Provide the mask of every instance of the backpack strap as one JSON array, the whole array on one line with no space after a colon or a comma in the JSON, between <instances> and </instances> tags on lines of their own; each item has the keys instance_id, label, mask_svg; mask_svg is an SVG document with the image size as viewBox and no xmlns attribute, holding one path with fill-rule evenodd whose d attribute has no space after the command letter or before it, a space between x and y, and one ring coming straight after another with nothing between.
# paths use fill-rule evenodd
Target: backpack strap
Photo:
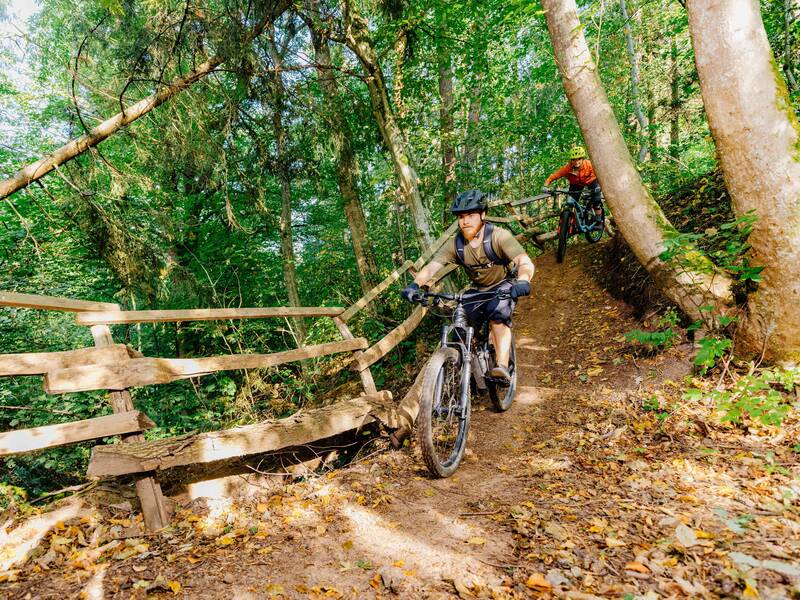
<instances>
[{"instance_id":1,"label":"backpack strap","mask_svg":"<svg viewBox=\"0 0 800 600\"><path fill-rule=\"evenodd\" d=\"M487 221L484 223L483 240L483 247L486 258L492 263L507 267L511 262L507 260L501 259L494 250L492 244L492 239L494 226L492 222ZM474 269L466 265L464 255L465 240L460 230L455 237L455 251L456 259L459 265L469 270L474 271Z\"/></svg>"}]
</instances>

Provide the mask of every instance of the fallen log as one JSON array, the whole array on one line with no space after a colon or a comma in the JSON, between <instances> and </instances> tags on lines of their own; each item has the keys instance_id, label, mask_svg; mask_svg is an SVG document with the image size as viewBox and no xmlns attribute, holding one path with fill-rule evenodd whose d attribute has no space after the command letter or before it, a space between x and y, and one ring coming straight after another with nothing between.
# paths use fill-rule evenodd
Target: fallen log
<instances>
[{"instance_id":1,"label":"fallen log","mask_svg":"<svg viewBox=\"0 0 800 600\"><path fill-rule=\"evenodd\" d=\"M289 362L308 359L335 353L364 349L368 345L365 338L359 338L310 346L292 350L270 354L228 355L190 359L145 358L131 359L121 365L84 366L50 372L45 375L44 388L47 393L54 394L101 389L120 390L138 386L169 383L177 380L206 375L217 371L259 368L266 368Z\"/></svg>"},{"instance_id":2,"label":"fallen log","mask_svg":"<svg viewBox=\"0 0 800 600\"><path fill-rule=\"evenodd\" d=\"M175 438L106 446L94 447L87 473L91 476L112 476L165 469L190 464L205 463L299 446L362 427L376 419L383 421L392 410L390 392L384 391L308 411L302 411L285 419L244 426L221 431L187 435Z\"/></svg>"},{"instance_id":3,"label":"fallen log","mask_svg":"<svg viewBox=\"0 0 800 600\"><path fill-rule=\"evenodd\" d=\"M66 423L0 433L0 456L25 453L68 444L135 432L139 432L155 426L152 420L138 410L133 410L95 418Z\"/></svg>"}]
</instances>

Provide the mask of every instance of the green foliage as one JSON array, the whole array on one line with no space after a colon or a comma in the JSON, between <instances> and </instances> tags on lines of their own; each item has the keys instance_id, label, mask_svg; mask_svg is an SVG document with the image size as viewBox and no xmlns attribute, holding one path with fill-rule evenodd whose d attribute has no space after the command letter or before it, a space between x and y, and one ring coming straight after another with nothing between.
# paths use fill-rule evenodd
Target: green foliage
<instances>
[{"instance_id":1,"label":"green foliage","mask_svg":"<svg viewBox=\"0 0 800 600\"><path fill-rule=\"evenodd\" d=\"M710 369L716 366L718 360L722 358L731 347L732 343L730 339L722 337L710 336L706 336L699 340L699 349L693 361L694 364L699 368L701 373L704 374Z\"/></svg>"},{"instance_id":2,"label":"green foliage","mask_svg":"<svg viewBox=\"0 0 800 600\"><path fill-rule=\"evenodd\" d=\"M679 318L674 309L668 309L659 319L656 324L657 331L646 331L638 329L629 332L625 334L625 338L630 342L636 342L644 347L647 351L652 352L661 351L670 348L679 335L675 328L678 324Z\"/></svg>"},{"instance_id":3,"label":"green foliage","mask_svg":"<svg viewBox=\"0 0 800 600\"><path fill-rule=\"evenodd\" d=\"M789 413L795 400L794 394L795 386L800 385L800 368L785 369L775 367L756 370L735 379L734 383L728 386L705 390L690 388L683 397L687 400L695 401L705 398L710 399L721 413L721 421L726 422L739 423L746 417L760 424L773 426L780 425Z\"/></svg>"}]
</instances>

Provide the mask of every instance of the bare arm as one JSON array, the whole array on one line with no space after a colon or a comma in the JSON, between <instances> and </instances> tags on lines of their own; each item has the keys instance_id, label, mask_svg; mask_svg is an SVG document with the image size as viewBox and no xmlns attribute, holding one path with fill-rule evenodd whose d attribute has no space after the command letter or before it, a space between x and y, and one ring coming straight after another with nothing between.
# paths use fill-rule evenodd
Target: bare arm
<instances>
[{"instance_id":1,"label":"bare arm","mask_svg":"<svg viewBox=\"0 0 800 600\"><path fill-rule=\"evenodd\" d=\"M530 282L535 270L534 264L526 253L521 253L511 261L514 263L517 269L517 279L524 280Z\"/></svg>"},{"instance_id":2,"label":"bare arm","mask_svg":"<svg viewBox=\"0 0 800 600\"><path fill-rule=\"evenodd\" d=\"M431 280L443 266L441 262L432 261L418 272L413 281L422 287L431 281Z\"/></svg>"}]
</instances>

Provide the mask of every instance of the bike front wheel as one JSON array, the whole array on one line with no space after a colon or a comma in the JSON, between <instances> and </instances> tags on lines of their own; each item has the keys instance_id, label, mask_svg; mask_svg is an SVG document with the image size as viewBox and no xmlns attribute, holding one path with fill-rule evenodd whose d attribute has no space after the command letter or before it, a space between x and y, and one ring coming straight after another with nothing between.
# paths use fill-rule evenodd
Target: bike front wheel
<instances>
[{"instance_id":1,"label":"bike front wheel","mask_svg":"<svg viewBox=\"0 0 800 600\"><path fill-rule=\"evenodd\" d=\"M507 386L503 386L499 385L493 381L487 379L487 386L490 398L493 405L498 412L504 412L511 407L515 394L517 382L516 357L515 341L512 333L511 344L509 358L509 369L511 377L510 381Z\"/></svg>"},{"instance_id":2,"label":"bike front wheel","mask_svg":"<svg viewBox=\"0 0 800 600\"><path fill-rule=\"evenodd\" d=\"M468 391L462 399L462 361L459 352L453 348L440 348L432 356L427 366L422 385L416 435L424 461L431 474L440 478L448 477L456 471L464 455L470 421L470 400Z\"/></svg>"},{"instance_id":3,"label":"bike front wheel","mask_svg":"<svg viewBox=\"0 0 800 600\"><path fill-rule=\"evenodd\" d=\"M603 207L601 205L600 209L601 209L602 220L598 227L594 227L588 231L585 232L584 235L586 239L589 243L595 243L599 241L602 237L605 226L605 212ZM595 218L594 210L590 209L586 211L590 218Z\"/></svg>"},{"instance_id":4,"label":"bike front wheel","mask_svg":"<svg viewBox=\"0 0 800 600\"><path fill-rule=\"evenodd\" d=\"M570 220L572 213L568 210L564 210L560 216L558 235L558 242L556 254L556 259L558 263L562 263L565 257L567 244L570 232Z\"/></svg>"}]
</instances>

